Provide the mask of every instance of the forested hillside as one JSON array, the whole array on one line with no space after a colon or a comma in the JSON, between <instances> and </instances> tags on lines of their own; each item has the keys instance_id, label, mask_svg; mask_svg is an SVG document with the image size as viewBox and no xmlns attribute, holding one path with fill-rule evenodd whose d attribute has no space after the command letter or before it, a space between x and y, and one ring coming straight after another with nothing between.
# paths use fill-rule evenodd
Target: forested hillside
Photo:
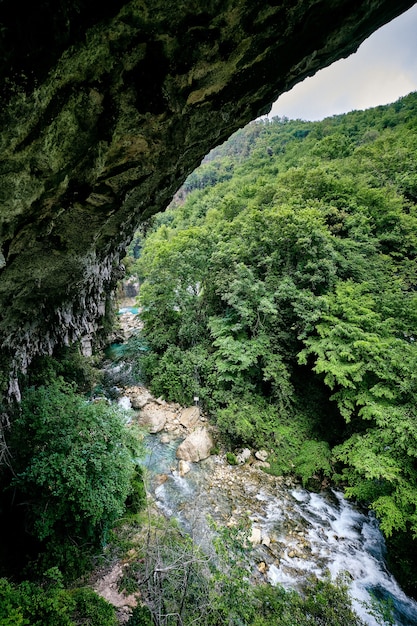
<instances>
[{"instance_id":1,"label":"forested hillside","mask_svg":"<svg viewBox=\"0 0 417 626\"><path fill-rule=\"evenodd\" d=\"M143 248L139 260L130 260L130 271L142 279L140 298L144 328L138 364L154 394L188 404L196 394L232 449L245 445L267 449L272 473L296 473L310 488L328 480L346 487L346 496L361 500L375 511L385 534L396 546L395 553L403 562L407 587L415 590L417 576L399 551L405 540L417 536L417 349L415 340L417 319L416 264L417 240L417 94L412 94L389 106L335 117L314 123L281 119L256 121L235 134L227 143L213 151L185 183L186 201L153 219L142 234Z\"/></svg>"}]
</instances>

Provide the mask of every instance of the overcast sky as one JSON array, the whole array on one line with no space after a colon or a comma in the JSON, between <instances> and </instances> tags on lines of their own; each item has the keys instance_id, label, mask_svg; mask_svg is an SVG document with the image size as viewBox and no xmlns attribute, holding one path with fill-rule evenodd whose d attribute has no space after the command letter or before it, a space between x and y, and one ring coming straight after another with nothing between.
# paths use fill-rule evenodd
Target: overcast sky
<instances>
[{"instance_id":1,"label":"overcast sky","mask_svg":"<svg viewBox=\"0 0 417 626\"><path fill-rule=\"evenodd\" d=\"M356 53L335 63L331 66L320 71L314 76L297 85L289 92L281 96L274 104L269 116L286 116L291 119L319 120L325 117L358 109L364 109L393 102L400 97L417 90L417 3L411 9L377 31L362 44Z\"/></svg>"}]
</instances>

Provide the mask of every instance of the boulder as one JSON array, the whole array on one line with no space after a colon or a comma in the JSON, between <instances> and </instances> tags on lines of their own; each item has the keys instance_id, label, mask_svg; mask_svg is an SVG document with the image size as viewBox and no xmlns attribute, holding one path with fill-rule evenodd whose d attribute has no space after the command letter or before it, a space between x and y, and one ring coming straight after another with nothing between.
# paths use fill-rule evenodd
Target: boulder
<instances>
[{"instance_id":1,"label":"boulder","mask_svg":"<svg viewBox=\"0 0 417 626\"><path fill-rule=\"evenodd\" d=\"M127 388L124 392L126 396L130 398L132 408L138 410L142 409L148 402L152 400L152 397L149 391L143 387L137 386Z\"/></svg>"},{"instance_id":2,"label":"boulder","mask_svg":"<svg viewBox=\"0 0 417 626\"><path fill-rule=\"evenodd\" d=\"M253 526L252 529L251 535L249 538L250 543L252 543L252 545L258 545L261 543L262 537L261 529L259 527Z\"/></svg>"},{"instance_id":3,"label":"boulder","mask_svg":"<svg viewBox=\"0 0 417 626\"><path fill-rule=\"evenodd\" d=\"M191 462L197 462L207 458L210 456L210 452L213 447L213 440L206 427L199 427L187 437L180 445L177 450L176 455L178 459L182 459Z\"/></svg>"},{"instance_id":4,"label":"boulder","mask_svg":"<svg viewBox=\"0 0 417 626\"><path fill-rule=\"evenodd\" d=\"M150 433L154 434L163 430L167 419L166 412L154 404L148 404L140 411L138 419L138 423L148 429Z\"/></svg>"},{"instance_id":5,"label":"boulder","mask_svg":"<svg viewBox=\"0 0 417 626\"><path fill-rule=\"evenodd\" d=\"M270 468L270 463L269 463L265 461L256 461L253 465L254 467L259 468Z\"/></svg>"},{"instance_id":6,"label":"boulder","mask_svg":"<svg viewBox=\"0 0 417 626\"><path fill-rule=\"evenodd\" d=\"M183 409L180 416L179 421L180 424L187 429L192 429L196 427L199 421L200 417L200 411L199 407L194 406Z\"/></svg>"}]
</instances>

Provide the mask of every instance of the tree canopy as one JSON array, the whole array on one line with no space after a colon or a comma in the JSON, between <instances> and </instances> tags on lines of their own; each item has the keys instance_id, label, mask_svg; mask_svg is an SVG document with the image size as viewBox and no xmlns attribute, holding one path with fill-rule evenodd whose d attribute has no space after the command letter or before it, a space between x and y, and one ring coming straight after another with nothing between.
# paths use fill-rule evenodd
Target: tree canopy
<instances>
[{"instance_id":1,"label":"tree canopy","mask_svg":"<svg viewBox=\"0 0 417 626\"><path fill-rule=\"evenodd\" d=\"M141 256L129 266L142 280L140 299L144 324L143 336L150 349L141 356L141 367L154 393L179 402L190 402L196 394L232 445L253 444L270 450L271 471L298 472L306 485L313 475L332 477L347 486L346 493L374 508L386 535L404 531L417 537L417 428L416 423L417 221L417 94L411 94L392 105L311 122L282 119L260 120L237 132L227 143L211 152L184 185L185 199L148 223Z\"/></svg>"}]
</instances>

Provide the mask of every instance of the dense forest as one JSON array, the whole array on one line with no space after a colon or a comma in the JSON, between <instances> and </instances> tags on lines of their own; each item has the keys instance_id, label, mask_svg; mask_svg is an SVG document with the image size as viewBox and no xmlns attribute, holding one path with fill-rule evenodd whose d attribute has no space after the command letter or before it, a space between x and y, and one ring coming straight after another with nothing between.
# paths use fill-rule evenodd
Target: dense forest
<instances>
[{"instance_id":1,"label":"dense forest","mask_svg":"<svg viewBox=\"0 0 417 626\"><path fill-rule=\"evenodd\" d=\"M136 343L138 368L156 396L189 404L196 395L232 450L246 445L269 450L270 472L295 474L311 489L330 482L344 487L346 496L358 500L374 510L391 547L391 564L409 591L416 592L417 578L409 547L417 535L417 348L415 340L417 318L417 94L412 94L393 104L311 123L280 118L256 120L210 153L186 182L176 203L150 221L136 236L127 265L129 272L140 276L143 335Z\"/></svg>"}]
</instances>

